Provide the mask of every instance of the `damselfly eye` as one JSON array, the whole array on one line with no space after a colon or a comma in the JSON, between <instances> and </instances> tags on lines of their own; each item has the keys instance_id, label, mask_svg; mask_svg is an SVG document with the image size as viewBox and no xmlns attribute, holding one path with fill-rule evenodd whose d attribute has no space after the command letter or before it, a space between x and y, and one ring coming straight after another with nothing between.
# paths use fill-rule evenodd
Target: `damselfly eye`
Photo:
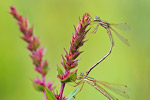
<instances>
[{"instance_id":1,"label":"damselfly eye","mask_svg":"<svg viewBox=\"0 0 150 100\"><path fill-rule=\"evenodd\" d=\"M100 17L99 16L95 16L94 21L96 21L100 20Z\"/></svg>"},{"instance_id":2,"label":"damselfly eye","mask_svg":"<svg viewBox=\"0 0 150 100\"><path fill-rule=\"evenodd\" d=\"M82 71L80 75L83 76L84 74Z\"/></svg>"}]
</instances>

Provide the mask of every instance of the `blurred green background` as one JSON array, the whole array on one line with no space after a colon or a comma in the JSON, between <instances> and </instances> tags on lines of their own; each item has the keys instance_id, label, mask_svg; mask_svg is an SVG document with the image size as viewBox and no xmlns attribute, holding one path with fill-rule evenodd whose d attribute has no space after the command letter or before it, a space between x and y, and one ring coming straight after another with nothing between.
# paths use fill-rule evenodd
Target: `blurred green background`
<instances>
[{"instance_id":1,"label":"blurred green background","mask_svg":"<svg viewBox=\"0 0 150 100\"><path fill-rule=\"evenodd\" d=\"M150 67L150 34L149 30L150 24L150 0L0 0L0 100L43 100L43 94L39 92L35 91L29 78L35 78L40 75L34 71L34 67L32 66L32 62L29 56L29 51L25 48L27 45L24 41L19 38L23 35L19 31L16 24L16 20L8 13L10 5L14 5L22 15L29 19L30 25L34 26L36 36L40 37L41 42L43 47L48 48L44 59L48 59L51 70L49 72L46 78L51 81L57 85L56 91L60 89L60 85L59 81L56 77L56 64L60 65L61 60L61 56L64 52L63 48L66 48L68 50L70 43L72 35L74 32L73 24L77 26L79 16L81 17L86 12L90 13L91 16L99 16L103 19L113 23L128 22L131 27L131 31L122 31L115 29L129 39L131 46L129 47L125 46L114 34L115 45L113 49L112 54L92 71L89 76L93 77L98 80L115 83L120 83L129 85L130 91L130 100L150 100ZM80 72L84 72L101 58L108 52L110 45L109 39L104 28L100 27L100 28L96 34L90 34L85 38L89 40L85 44L80 50L82 50L85 52L79 56L80 59L78 68L78 75ZM76 98L76 100L108 100L104 96L91 86L85 83L83 90ZM73 86L67 85L64 92L64 96L66 96L73 90ZM128 100L113 93L111 93L121 100Z\"/></svg>"}]
</instances>

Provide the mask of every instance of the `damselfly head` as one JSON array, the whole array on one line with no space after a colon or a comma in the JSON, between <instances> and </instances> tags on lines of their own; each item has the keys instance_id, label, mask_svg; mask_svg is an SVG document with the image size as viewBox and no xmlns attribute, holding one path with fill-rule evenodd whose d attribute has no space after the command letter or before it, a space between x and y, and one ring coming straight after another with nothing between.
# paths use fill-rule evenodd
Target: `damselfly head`
<instances>
[{"instance_id":1,"label":"damselfly head","mask_svg":"<svg viewBox=\"0 0 150 100\"><path fill-rule=\"evenodd\" d=\"M82 79L84 75L84 73L82 71L78 77L78 79Z\"/></svg>"},{"instance_id":2,"label":"damselfly head","mask_svg":"<svg viewBox=\"0 0 150 100\"><path fill-rule=\"evenodd\" d=\"M80 76L84 76L84 73L82 72L81 71Z\"/></svg>"},{"instance_id":3,"label":"damselfly head","mask_svg":"<svg viewBox=\"0 0 150 100\"><path fill-rule=\"evenodd\" d=\"M100 17L99 16L95 16L94 21L99 21L100 19Z\"/></svg>"}]
</instances>

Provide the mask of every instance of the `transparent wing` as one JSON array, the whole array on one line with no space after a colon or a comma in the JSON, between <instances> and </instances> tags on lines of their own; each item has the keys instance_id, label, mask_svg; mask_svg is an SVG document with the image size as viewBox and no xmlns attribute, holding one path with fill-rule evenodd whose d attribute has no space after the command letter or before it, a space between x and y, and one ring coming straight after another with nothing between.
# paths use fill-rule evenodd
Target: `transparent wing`
<instances>
[{"instance_id":1,"label":"transparent wing","mask_svg":"<svg viewBox=\"0 0 150 100\"><path fill-rule=\"evenodd\" d=\"M119 29L127 31L130 30L130 25L129 27L128 23L111 23L110 25L115 27Z\"/></svg>"},{"instance_id":2,"label":"transparent wing","mask_svg":"<svg viewBox=\"0 0 150 100\"><path fill-rule=\"evenodd\" d=\"M114 31L114 32L121 41L122 39L122 43L123 42L128 46L130 46L130 43L128 41L128 39L127 39L120 34L112 28L110 27L111 30Z\"/></svg>"},{"instance_id":3,"label":"transparent wing","mask_svg":"<svg viewBox=\"0 0 150 100\"><path fill-rule=\"evenodd\" d=\"M97 84L93 86L95 87L94 88L98 90L100 92L110 100L118 100L118 99L109 93L103 88Z\"/></svg>"},{"instance_id":4,"label":"transparent wing","mask_svg":"<svg viewBox=\"0 0 150 100\"><path fill-rule=\"evenodd\" d=\"M118 99L114 97L114 96L109 93L103 88L99 85L95 83L96 81L92 79L91 80L85 79L85 82L91 85L101 93L110 100L118 100Z\"/></svg>"},{"instance_id":5,"label":"transparent wing","mask_svg":"<svg viewBox=\"0 0 150 100\"><path fill-rule=\"evenodd\" d=\"M120 95L121 96L126 97L124 98L129 98L129 94L128 96L129 93L129 90L127 86L127 85L118 84L114 83L110 83L101 81L96 81L101 84L107 88Z\"/></svg>"}]
</instances>

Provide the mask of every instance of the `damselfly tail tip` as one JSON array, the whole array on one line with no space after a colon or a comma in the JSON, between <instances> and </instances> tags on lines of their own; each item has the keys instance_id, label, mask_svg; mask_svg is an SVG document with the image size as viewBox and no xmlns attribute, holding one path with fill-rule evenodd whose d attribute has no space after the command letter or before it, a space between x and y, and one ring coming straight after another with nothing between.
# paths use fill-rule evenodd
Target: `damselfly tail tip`
<instances>
[{"instance_id":1,"label":"damselfly tail tip","mask_svg":"<svg viewBox=\"0 0 150 100\"><path fill-rule=\"evenodd\" d=\"M127 87L129 86L125 85L126 88L129 88Z\"/></svg>"}]
</instances>

